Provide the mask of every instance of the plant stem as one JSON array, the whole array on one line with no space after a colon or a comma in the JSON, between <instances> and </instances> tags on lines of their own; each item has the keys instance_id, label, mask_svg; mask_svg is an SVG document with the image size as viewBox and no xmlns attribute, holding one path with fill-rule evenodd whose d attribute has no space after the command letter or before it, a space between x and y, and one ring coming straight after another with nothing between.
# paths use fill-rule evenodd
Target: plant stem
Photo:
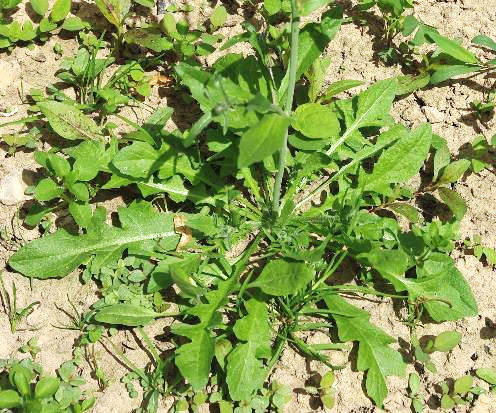
<instances>
[{"instance_id":1,"label":"plant stem","mask_svg":"<svg viewBox=\"0 0 496 413\"><path fill-rule=\"evenodd\" d=\"M296 82L297 66L299 39L299 16L297 11L296 0L291 0L292 15L291 22L291 28L290 59L288 71L289 71L289 79L286 102L284 108L286 114L288 117L291 113L293 102L295 86ZM274 185L273 196L272 210L274 214L279 214L282 181L285 167L288 148L288 129L286 129L283 144L279 153L279 166Z\"/></svg>"}]
</instances>

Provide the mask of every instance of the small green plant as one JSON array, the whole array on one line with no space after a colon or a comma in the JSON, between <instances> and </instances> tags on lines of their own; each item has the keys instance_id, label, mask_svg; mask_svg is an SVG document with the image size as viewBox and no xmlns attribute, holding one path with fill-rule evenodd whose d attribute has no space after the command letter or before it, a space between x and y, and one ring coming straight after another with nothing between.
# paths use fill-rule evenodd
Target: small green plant
<instances>
[{"instance_id":1,"label":"small green plant","mask_svg":"<svg viewBox=\"0 0 496 413\"><path fill-rule=\"evenodd\" d=\"M40 346L38 344L38 338L36 337L32 337L27 343L19 348L19 351L23 353L30 353L31 357L35 360L36 356L41 350Z\"/></svg>"},{"instance_id":2,"label":"small green plant","mask_svg":"<svg viewBox=\"0 0 496 413\"><path fill-rule=\"evenodd\" d=\"M12 291L10 295L5 287L5 285L2 276L0 272L0 298L5 312L9 320L11 331L14 334L18 329L18 325L21 321L32 313L35 309L35 307L40 305L40 302L38 301L33 302L23 308L19 308L17 305L17 291L14 281L12 284Z\"/></svg>"},{"instance_id":3,"label":"small green plant","mask_svg":"<svg viewBox=\"0 0 496 413\"><path fill-rule=\"evenodd\" d=\"M20 361L12 359L10 360L0 360L0 381L1 385L0 396L0 409L8 409L13 412L34 412L43 411L80 413L90 410L96 399L92 397L87 398L79 387L86 382L75 373L75 365L71 362L63 363L58 370L58 377L44 374L41 366L27 359Z\"/></svg>"},{"instance_id":4,"label":"small green plant","mask_svg":"<svg viewBox=\"0 0 496 413\"><path fill-rule=\"evenodd\" d=\"M485 118L492 117L496 106L496 91L492 90L485 97L484 101L476 100L472 103L472 108L474 109L474 113L477 119L481 120Z\"/></svg>"},{"instance_id":5,"label":"small green plant","mask_svg":"<svg viewBox=\"0 0 496 413\"><path fill-rule=\"evenodd\" d=\"M330 370L322 376L318 387L306 386L305 389L309 394L319 397L323 406L328 409L332 409L335 404L335 390L334 385L335 380L334 371Z\"/></svg>"},{"instance_id":6,"label":"small green plant","mask_svg":"<svg viewBox=\"0 0 496 413\"><path fill-rule=\"evenodd\" d=\"M412 410L416 413L423 413L424 409L424 401L422 397L419 393L420 387L420 376L416 373L412 373L409 375L408 386L408 393L411 400L411 406Z\"/></svg>"},{"instance_id":7,"label":"small green plant","mask_svg":"<svg viewBox=\"0 0 496 413\"><path fill-rule=\"evenodd\" d=\"M484 259L487 263L493 266L496 266L496 249L487 247L481 245L481 239L480 235L476 234L470 239L466 239L464 242L465 247L473 250L473 254L479 261Z\"/></svg>"},{"instance_id":8,"label":"small green plant","mask_svg":"<svg viewBox=\"0 0 496 413\"><path fill-rule=\"evenodd\" d=\"M470 375L465 375L455 380L451 385L446 382L441 383L440 386L442 391L441 404L441 409L450 410L454 408L458 405L466 405L471 403L477 395L484 391L478 387L473 386L473 377Z\"/></svg>"}]
</instances>

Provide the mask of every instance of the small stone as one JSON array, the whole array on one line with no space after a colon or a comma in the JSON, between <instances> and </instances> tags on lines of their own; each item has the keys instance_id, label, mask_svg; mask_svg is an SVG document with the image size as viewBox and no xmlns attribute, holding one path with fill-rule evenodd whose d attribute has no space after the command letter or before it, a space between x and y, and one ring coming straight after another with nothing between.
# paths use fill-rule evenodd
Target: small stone
<instances>
[{"instance_id":1,"label":"small stone","mask_svg":"<svg viewBox=\"0 0 496 413\"><path fill-rule=\"evenodd\" d=\"M11 172L5 176L0 180L0 202L5 205L14 205L29 199L29 196L25 195L25 191L28 185L23 178L23 170L17 170L12 172Z\"/></svg>"},{"instance_id":2,"label":"small stone","mask_svg":"<svg viewBox=\"0 0 496 413\"><path fill-rule=\"evenodd\" d=\"M434 123L439 123L443 121L445 117L445 115L441 112L435 108L428 106L424 106L423 108L422 106L422 111L429 122Z\"/></svg>"}]
</instances>

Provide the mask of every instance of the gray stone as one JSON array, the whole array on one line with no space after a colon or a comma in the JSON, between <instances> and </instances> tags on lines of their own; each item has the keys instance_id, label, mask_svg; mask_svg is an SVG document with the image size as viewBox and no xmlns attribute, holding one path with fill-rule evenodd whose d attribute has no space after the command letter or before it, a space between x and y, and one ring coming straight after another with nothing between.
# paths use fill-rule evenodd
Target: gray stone
<instances>
[{"instance_id":1,"label":"gray stone","mask_svg":"<svg viewBox=\"0 0 496 413\"><path fill-rule=\"evenodd\" d=\"M26 200L30 198L29 196L24 194L25 191L28 185L23 178L23 170L15 170L4 176L0 181L0 202L5 205L15 205Z\"/></svg>"}]
</instances>

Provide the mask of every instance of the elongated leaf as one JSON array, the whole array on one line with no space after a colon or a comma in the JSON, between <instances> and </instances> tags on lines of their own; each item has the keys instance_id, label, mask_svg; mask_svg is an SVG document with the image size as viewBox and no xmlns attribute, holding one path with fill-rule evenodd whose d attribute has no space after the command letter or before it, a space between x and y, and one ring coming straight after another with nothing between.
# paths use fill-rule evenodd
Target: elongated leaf
<instances>
[{"instance_id":1,"label":"elongated leaf","mask_svg":"<svg viewBox=\"0 0 496 413\"><path fill-rule=\"evenodd\" d=\"M382 191L383 185L388 184L405 182L414 176L423 165L429 151L431 145L432 129L430 124L423 124L409 134L405 137L399 140L382 154L374 167L372 174L367 176L366 181L365 190L373 190Z\"/></svg>"},{"instance_id":2,"label":"elongated leaf","mask_svg":"<svg viewBox=\"0 0 496 413\"><path fill-rule=\"evenodd\" d=\"M327 101L338 94L352 88L354 88L363 84L363 81L355 80L341 80L330 84L324 93L322 98L319 100Z\"/></svg>"},{"instance_id":3,"label":"elongated leaf","mask_svg":"<svg viewBox=\"0 0 496 413\"><path fill-rule=\"evenodd\" d=\"M472 40L472 43L480 45L488 48L494 51L496 51L496 42L489 37L484 35L477 35L479 36L475 36Z\"/></svg>"},{"instance_id":4,"label":"elongated leaf","mask_svg":"<svg viewBox=\"0 0 496 413\"><path fill-rule=\"evenodd\" d=\"M255 163L263 160L281 148L290 120L282 115L271 113L264 116L261 121L249 129L241 136L238 159L237 163L239 168L243 168Z\"/></svg>"},{"instance_id":5,"label":"elongated leaf","mask_svg":"<svg viewBox=\"0 0 496 413\"><path fill-rule=\"evenodd\" d=\"M375 83L366 90L361 93L358 98L358 108L355 117L354 128L360 128L368 126L382 126L383 120L389 113L393 101L396 95L398 86L396 79L386 79Z\"/></svg>"},{"instance_id":6,"label":"elongated leaf","mask_svg":"<svg viewBox=\"0 0 496 413\"><path fill-rule=\"evenodd\" d=\"M343 341L355 341L359 342L357 365L358 370L367 372L365 384L367 393L378 406L382 407L383 402L388 393L386 382L386 377L391 375L404 376L406 366L398 352L389 347L389 343L394 343L394 339L369 322L369 314L353 306L337 295L325 297L326 304L331 311L337 325L339 338Z\"/></svg>"},{"instance_id":7,"label":"elongated leaf","mask_svg":"<svg viewBox=\"0 0 496 413\"><path fill-rule=\"evenodd\" d=\"M161 315L150 309L144 308L143 306L130 304L114 304L100 309L95 316L96 321L115 325L136 326L141 326L147 324L154 319Z\"/></svg>"},{"instance_id":8,"label":"elongated leaf","mask_svg":"<svg viewBox=\"0 0 496 413\"><path fill-rule=\"evenodd\" d=\"M229 388L229 393L231 398L236 401L249 400L253 393L263 385L266 373L261 358L269 358L271 353L270 344L270 327L266 303L255 299L251 299L244 304L249 314L237 321L234 327L234 331L236 337L243 342L237 345L227 358L227 376L226 381Z\"/></svg>"},{"instance_id":9,"label":"elongated leaf","mask_svg":"<svg viewBox=\"0 0 496 413\"><path fill-rule=\"evenodd\" d=\"M264 268L259 277L249 286L260 288L264 293L275 296L282 296L296 293L305 287L314 278L313 270L306 264L302 262L291 261L284 259L278 259L269 262Z\"/></svg>"},{"instance_id":10,"label":"elongated leaf","mask_svg":"<svg viewBox=\"0 0 496 413\"><path fill-rule=\"evenodd\" d=\"M52 22L58 22L62 20L67 16L70 11L72 3L72 0L56 0L53 6L50 14L50 18Z\"/></svg>"},{"instance_id":11,"label":"elongated leaf","mask_svg":"<svg viewBox=\"0 0 496 413\"><path fill-rule=\"evenodd\" d=\"M37 106L46 117L52 128L57 134L66 139L70 140L87 139L100 140L102 137L102 131L93 120L85 115L73 106L62 102L52 101L37 102Z\"/></svg>"},{"instance_id":12,"label":"elongated leaf","mask_svg":"<svg viewBox=\"0 0 496 413\"><path fill-rule=\"evenodd\" d=\"M437 45L443 52L462 62L471 64L475 64L479 63L477 57L472 53L452 40L451 40L433 31L428 34L428 35Z\"/></svg>"},{"instance_id":13,"label":"elongated leaf","mask_svg":"<svg viewBox=\"0 0 496 413\"><path fill-rule=\"evenodd\" d=\"M323 15L320 23L310 23L304 26L299 35L299 43L297 65L297 70L296 79L300 78L302 74L306 72L309 68L325 49L330 41L335 37L339 30L343 21L341 9L337 8ZM279 91L279 102L283 102L287 92L289 76L287 73L280 84Z\"/></svg>"},{"instance_id":14,"label":"elongated leaf","mask_svg":"<svg viewBox=\"0 0 496 413\"><path fill-rule=\"evenodd\" d=\"M430 84L436 84L441 83L453 77L465 74L476 72L483 68L482 66L470 65L444 65L440 66L437 66L434 72L431 76L430 80Z\"/></svg>"},{"instance_id":15,"label":"elongated leaf","mask_svg":"<svg viewBox=\"0 0 496 413\"><path fill-rule=\"evenodd\" d=\"M481 379L492 385L496 385L496 369L494 368L480 368L476 370L476 375Z\"/></svg>"},{"instance_id":16,"label":"elongated leaf","mask_svg":"<svg viewBox=\"0 0 496 413\"><path fill-rule=\"evenodd\" d=\"M96 255L94 263L102 265L109 261L119 259L125 249L135 253L138 252L145 255L152 255L157 240L167 238L176 237L174 230L172 214L160 214L153 210L151 204L143 202L133 204L126 208L119 209L119 217L123 228L111 227L104 223L105 211L96 213L87 234L79 235L73 235L63 229L26 244L10 258L9 265L17 271L29 277L40 278L62 277L68 274L92 256Z\"/></svg>"}]
</instances>

